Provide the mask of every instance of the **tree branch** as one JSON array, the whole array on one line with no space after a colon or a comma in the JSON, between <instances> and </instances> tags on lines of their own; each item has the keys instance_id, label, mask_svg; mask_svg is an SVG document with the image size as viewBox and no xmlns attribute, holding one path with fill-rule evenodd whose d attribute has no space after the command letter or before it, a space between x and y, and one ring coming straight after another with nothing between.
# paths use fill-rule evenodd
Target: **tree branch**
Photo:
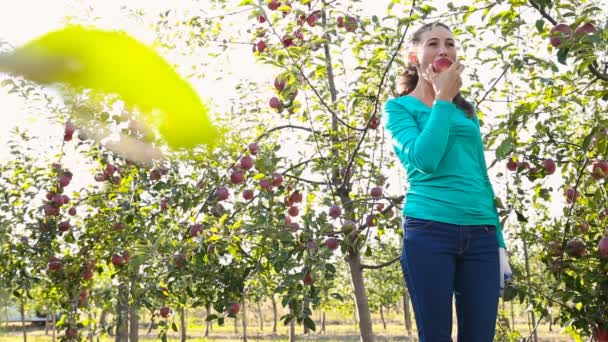
<instances>
[{"instance_id":1,"label":"tree branch","mask_svg":"<svg viewBox=\"0 0 608 342\"><path fill-rule=\"evenodd\" d=\"M399 261L400 257L401 256L398 256L388 261L378 265L369 265L361 264L361 269L379 269L384 267L389 266L398 261Z\"/></svg>"}]
</instances>

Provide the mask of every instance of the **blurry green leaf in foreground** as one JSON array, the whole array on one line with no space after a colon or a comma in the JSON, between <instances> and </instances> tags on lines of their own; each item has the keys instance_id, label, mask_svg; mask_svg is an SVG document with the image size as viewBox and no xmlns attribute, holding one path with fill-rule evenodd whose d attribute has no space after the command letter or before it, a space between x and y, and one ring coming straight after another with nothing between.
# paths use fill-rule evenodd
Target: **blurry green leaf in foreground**
<instances>
[{"instance_id":1,"label":"blurry green leaf in foreground","mask_svg":"<svg viewBox=\"0 0 608 342\"><path fill-rule=\"evenodd\" d=\"M0 70L22 76L37 83L48 84L59 82L68 84L74 87L88 88L96 92L118 94L126 106L136 108L141 112L140 121L149 128L158 130L172 148L191 148L200 144L212 144L218 134L208 118L208 110L192 87L161 57L151 48L120 32L86 28L79 26L69 26L63 29L46 34L0 57Z\"/></svg>"}]
</instances>

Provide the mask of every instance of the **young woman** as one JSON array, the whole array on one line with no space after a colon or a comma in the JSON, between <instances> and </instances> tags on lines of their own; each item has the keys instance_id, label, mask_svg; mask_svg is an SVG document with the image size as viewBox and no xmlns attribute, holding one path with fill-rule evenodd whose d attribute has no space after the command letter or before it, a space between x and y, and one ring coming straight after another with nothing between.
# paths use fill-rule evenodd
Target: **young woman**
<instances>
[{"instance_id":1,"label":"young woman","mask_svg":"<svg viewBox=\"0 0 608 342\"><path fill-rule=\"evenodd\" d=\"M461 74L464 67L457 59L456 42L449 27L440 23L428 23L419 28L413 35L407 57L409 65L402 77L399 97L387 101L384 106L384 122L393 139L394 150L407 172L409 186L403 211L404 219L404 241L401 262L403 274L412 300L420 342L436 342L451 341L452 321L452 300L455 295L458 329L458 342L493 342L504 266L508 267L501 227L494 201L494 192L488 176L478 119L473 106L463 98L459 91L462 85ZM446 58L453 62L446 71L434 70L433 63Z\"/></svg>"}]
</instances>

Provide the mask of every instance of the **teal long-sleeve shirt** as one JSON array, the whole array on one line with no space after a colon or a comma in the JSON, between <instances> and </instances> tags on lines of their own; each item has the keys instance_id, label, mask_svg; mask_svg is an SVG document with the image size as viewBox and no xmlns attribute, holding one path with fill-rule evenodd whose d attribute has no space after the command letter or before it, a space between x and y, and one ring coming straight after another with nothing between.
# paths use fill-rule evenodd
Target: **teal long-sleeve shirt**
<instances>
[{"instance_id":1,"label":"teal long-sleeve shirt","mask_svg":"<svg viewBox=\"0 0 608 342\"><path fill-rule=\"evenodd\" d=\"M505 244L497 210L494 203L494 192L487 171L482 140L477 115L470 119L464 111L451 102L435 99L432 108L412 95L407 95L385 101L383 112L385 126L392 136L394 150L407 173L409 185L403 210L403 215L455 224L468 225L487 224L496 226L499 245L504 248Z\"/></svg>"}]
</instances>

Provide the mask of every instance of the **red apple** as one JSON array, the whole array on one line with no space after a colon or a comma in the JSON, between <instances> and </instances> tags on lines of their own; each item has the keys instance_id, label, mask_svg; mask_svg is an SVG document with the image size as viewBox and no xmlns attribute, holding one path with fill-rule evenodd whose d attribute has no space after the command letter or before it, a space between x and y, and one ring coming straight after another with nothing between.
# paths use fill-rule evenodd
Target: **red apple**
<instances>
[{"instance_id":1,"label":"red apple","mask_svg":"<svg viewBox=\"0 0 608 342\"><path fill-rule=\"evenodd\" d=\"M319 18L317 14L316 13L312 13L314 14L309 15L306 20L307 24L311 27L314 27L316 22Z\"/></svg>"},{"instance_id":2,"label":"red apple","mask_svg":"<svg viewBox=\"0 0 608 342\"><path fill-rule=\"evenodd\" d=\"M267 191L271 190L272 186L270 180L266 178L260 180L260 187Z\"/></svg>"},{"instance_id":3,"label":"red apple","mask_svg":"<svg viewBox=\"0 0 608 342\"><path fill-rule=\"evenodd\" d=\"M349 16L348 15L345 19L344 25L347 32L354 32L358 27L358 22L357 18Z\"/></svg>"},{"instance_id":4,"label":"red apple","mask_svg":"<svg viewBox=\"0 0 608 342\"><path fill-rule=\"evenodd\" d=\"M376 206L376 210L379 211L385 210L384 209L384 203L378 203Z\"/></svg>"},{"instance_id":5,"label":"red apple","mask_svg":"<svg viewBox=\"0 0 608 342\"><path fill-rule=\"evenodd\" d=\"M266 18L262 15L261 15L257 17L258 22L260 23L264 23L266 22Z\"/></svg>"},{"instance_id":6,"label":"red apple","mask_svg":"<svg viewBox=\"0 0 608 342\"><path fill-rule=\"evenodd\" d=\"M65 332L66 337L69 339L73 339L77 338L78 334L78 331L76 329L72 328L67 328Z\"/></svg>"},{"instance_id":7,"label":"red apple","mask_svg":"<svg viewBox=\"0 0 608 342\"><path fill-rule=\"evenodd\" d=\"M62 195L63 201L63 203L64 205L69 203L70 202L70 198L66 195Z\"/></svg>"},{"instance_id":8,"label":"red apple","mask_svg":"<svg viewBox=\"0 0 608 342\"><path fill-rule=\"evenodd\" d=\"M576 189L572 188L568 188L565 193L567 203L571 203L576 201L579 196L579 192Z\"/></svg>"},{"instance_id":9,"label":"red apple","mask_svg":"<svg viewBox=\"0 0 608 342\"><path fill-rule=\"evenodd\" d=\"M608 175L608 163L605 161L596 161L592 166L592 176L595 180L599 180L607 177Z\"/></svg>"},{"instance_id":10,"label":"red apple","mask_svg":"<svg viewBox=\"0 0 608 342\"><path fill-rule=\"evenodd\" d=\"M54 205L58 206L62 206L64 203L64 199L62 195L54 195L51 201Z\"/></svg>"},{"instance_id":11,"label":"red apple","mask_svg":"<svg viewBox=\"0 0 608 342\"><path fill-rule=\"evenodd\" d=\"M69 185L72 178L71 174L65 173L61 175L58 181L61 186L64 187L68 186Z\"/></svg>"},{"instance_id":12,"label":"red apple","mask_svg":"<svg viewBox=\"0 0 608 342\"><path fill-rule=\"evenodd\" d=\"M368 227L371 227L376 226L377 221L375 215L371 214L366 217L366 223Z\"/></svg>"},{"instance_id":13,"label":"red apple","mask_svg":"<svg viewBox=\"0 0 608 342\"><path fill-rule=\"evenodd\" d=\"M596 341L599 342L608 342L608 330L600 327L595 327L593 330L593 336L594 336Z\"/></svg>"},{"instance_id":14,"label":"red apple","mask_svg":"<svg viewBox=\"0 0 608 342\"><path fill-rule=\"evenodd\" d=\"M550 175L554 173L556 169L556 165L554 161L550 158L548 158L543 161L543 166L547 175Z\"/></svg>"},{"instance_id":15,"label":"red apple","mask_svg":"<svg viewBox=\"0 0 608 342\"><path fill-rule=\"evenodd\" d=\"M93 278L93 274L94 275L92 270L86 269L83 273L83 279L86 280L91 280Z\"/></svg>"},{"instance_id":16,"label":"red apple","mask_svg":"<svg viewBox=\"0 0 608 342\"><path fill-rule=\"evenodd\" d=\"M304 274L303 283L305 285L312 285L314 282L314 280L311 275L310 272L306 272L305 276Z\"/></svg>"},{"instance_id":17,"label":"red apple","mask_svg":"<svg viewBox=\"0 0 608 342\"><path fill-rule=\"evenodd\" d=\"M281 173L277 172L273 172L272 174L272 178L271 185L274 186L279 186L281 185L283 181L283 177Z\"/></svg>"},{"instance_id":18,"label":"red apple","mask_svg":"<svg viewBox=\"0 0 608 342\"><path fill-rule=\"evenodd\" d=\"M178 268L182 268L186 266L186 255L183 253L179 253L175 255L174 258L175 263Z\"/></svg>"},{"instance_id":19,"label":"red apple","mask_svg":"<svg viewBox=\"0 0 608 342\"><path fill-rule=\"evenodd\" d=\"M587 33L595 34L598 32L594 25L591 23L585 23L585 24L579 27L574 31L574 35L577 36L575 35L589 34Z\"/></svg>"},{"instance_id":20,"label":"red apple","mask_svg":"<svg viewBox=\"0 0 608 342\"><path fill-rule=\"evenodd\" d=\"M94 178L96 182L102 182L106 180L107 178L105 174L103 173L97 173Z\"/></svg>"},{"instance_id":21,"label":"red apple","mask_svg":"<svg viewBox=\"0 0 608 342\"><path fill-rule=\"evenodd\" d=\"M274 86L278 91L282 91L284 88L286 84L286 82L285 80L280 78L281 77L276 77L274 81Z\"/></svg>"},{"instance_id":22,"label":"red apple","mask_svg":"<svg viewBox=\"0 0 608 342\"><path fill-rule=\"evenodd\" d=\"M328 249L333 250L334 250L338 248L339 244L339 240L335 238L329 238L323 242Z\"/></svg>"},{"instance_id":23,"label":"red apple","mask_svg":"<svg viewBox=\"0 0 608 342\"><path fill-rule=\"evenodd\" d=\"M244 199L248 201L253 199L254 197L254 191L249 189L247 189L243 191L242 195Z\"/></svg>"},{"instance_id":24,"label":"red apple","mask_svg":"<svg viewBox=\"0 0 608 342\"><path fill-rule=\"evenodd\" d=\"M264 40L259 40L255 46L255 47L259 53L263 53L267 46L267 45Z\"/></svg>"},{"instance_id":25,"label":"red apple","mask_svg":"<svg viewBox=\"0 0 608 342\"><path fill-rule=\"evenodd\" d=\"M228 313L234 315L238 314L240 310L240 304L238 303L232 303L228 309Z\"/></svg>"},{"instance_id":26,"label":"red apple","mask_svg":"<svg viewBox=\"0 0 608 342\"><path fill-rule=\"evenodd\" d=\"M336 21L337 21L337 27L340 28L344 27L344 17L340 16L339 16Z\"/></svg>"},{"instance_id":27,"label":"red apple","mask_svg":"<svg viewBox=\"0 0 608 342\"><path fill-rule=\"evenodd\" d=\"M280 99L276 97L272 97L269 101L269 106L277 111L278 111L282 110L283 106L283 105Z\"/></svg>"},{"instance_id":28,"label":"red apple","mask_svg":"<svg viewBox=\"0 0 608 342\"><path fill-rule=\"evenodd\" d=\"M292 35L286 34L288 35L284 35L282 39L283 45L286 47L292 46L294 44L293 39L294 37Z\"/></svg>"},{"instance_id":29,"label":"red apple","mask_svg":"<svg viewBox=\"0 0 608 342\"><path fill-rule=\"evenodd\" d=\"M335 204L329 208L329 216L335 219L339 217L342 213L342 211L341 207Z\"/></svg>"},{"instance_id":30,"label":"red apple","mask_svg":"<svg viewBox=\"0 0 608 342\"><path fill-rule=\"evenodd\" d=\"M518 166L518 162L516 161L512 158L510 158L506 165L508 170L512 171L516 171Z\"/></svg>"},{"instance_id":31,"label":"red apple","mask_svg":"<svg viewBox=\"0 0 608 342\"><path fill-rule=\"evenodd\" d=\"M370 119L369 124L369 128L373 129L377 129L379 125L379 121L377 117L375 116L374 116Z\"/></svg>"},{"instance_id":32,"label":"red apple","mask_svg":"<svg viewBox=\"0 0 608 342\"><path fill-rule=\"evenodd\" d=\"M267 4L268 8L273 11L278 9L280 6L281 5L279 1L275 0L273 0Z\"/></svg>"},{"instance_id":33,"label":"red apple","mask_svg":"<svg viewBox=\"0 0 608 342\"><path fill-rule=\"evenodd\" d=\"M65 126L64 135L64 141L68 141L72 140L73 136L74 131L75 133L76 128L71 122L67 122Z\"/></svg>"},{"instance_id":34,"label":"red apple","mask_svg":"<svg viewBox=\"0 0 608 342\"><path fill-rule=\"evenodd\" d=\"M229 192L227 188L223 186L220 187L218 187L215 192L216 197L219 201L223 201L229 198Z\"/></svg>"},{"instance_id":35,"label":"red apple","mask_svg":"<svg viewBox=\"0 0 608 342\"><path fill-rule=\"evenodd\" d=\"M230 179L233 184L239 184L243 182L244 181L244 177L243 173L239 171L235 171L230 175Z\"/></svg>"},{"instance_id":36,"label":"red apple","mask_svg":"<svg viewBox=\"0 0 608 342\"><path fill-rule=\"evenodd\" d=\"M294 37L298 38L298 39L303 41L304 40L304 36L303 32L299 29L295 31L294 30L293 35Z\"/></svg>"},{"instance_id":37,"label":"red apple","mask_svg":"<svg viewBox=\"0 0 608 342\"><path fill-rule=\"evenodd\" d=\"M66 221L65 221L58 223L58 230L62 232L65 232L69 230L70 228L70 223Z\"/></svg>"},{"instance_id":38,"label":"red apple","mask_svg":"<svg viewBox=\"0 0 608 342\"><path fill-rule=\"evenodd\" d=\"M54 271L58 270L62 268L62 264L61 261L54 257L51 257L48 262L47 266L50 271Z\"/></svg>"},{"instance_id":39,"label":"red apple","mask_svg":"<svg viewBox=\"0 0 608 342\"><path fill-rule=\"evenodd\" d=\"M159 310L160 312L161 317L166 318L170 315L171 311L171 309L167 307L163 307Z\"/></svg>"},{"instance_id":40,"label":"red apple","mask_svg":"<svg viewBox=\"0 0 608 342\"><path fill-rule=\"evenodd\" d=\"M383 191L382 187L375 187L371 189L370 193L371 197L375 198L379 198L382 197L383 193Z\"/></svg>"},{"instance_id":41,"label":"red apple","mask_svg":"<svg viewBox=\"0 0 608 342\"><path fill-rule=\"evenodd\" d=\"M453 61L448 58L443 57L437 59L433 61L432 65L434 72L439 73L440 73L448 69L453 63Z\"/></svg>"},{"instance_id":42,"label":"red apple","mask_svg":"<svg viewBox=\"0 0 608 342\"><path fill-rule=\"evenodd\" d=\"M294 206L291 206L288 211L288 214L293 217L294 217L298 216L299 212L299 211L298 207Z\"/></svg>"},{"instance_id":43,"label":"red apple","mask_svg":"<svg viewBox=\"0 0 608 342\"><path fill-rule=\"evenodd\" d=\"M115 222L113 226L114 230L119 231L123 229L124 229L124 223L120 222Z\"/></svg>"},{"instance_id":44,"label":"red apple","mask_svg":"<svg viewBox=\"0 0 608 342\"><path fill-rule=\"evenodd\" d=\"M242 168L244 170L248 170L252 168L254 164L254 161L252 157L248 156L243 156L245 157L242 157L239 163L241 169Z\"/></svg>"},{"instance_id":45,"label":"red apple","mask_svg":"<svg viewBox=\"0 0 608 342\"><path fill-rule=\"evenodd\" d=\"M298 191L296 189L290 196L290 201L294 203L301 203L303 199L303 198L302 194Z\"/></svg>"},{"instance_id":46,"label":"red apple","mask_svg":"<svg viewBox=\"0 0 608 342\"><path fill-rule=\"evenodd\" d=\"M195 224L190 227L190 236L193 237L194 237L202 233L203 231L203 225L199 223Z\"/></svg>"},{"instance_id":47,"label":"red apple","mask_svg":"<svg viewBox=\"0 0 608 342\"><path fill-rule=\"evenodd\" d=\"M584 241L579 238L575 238L568 241L566 247L566 253L571 256L573 257L577 257L578 258L584 256L585 252L585 248Z\"/></svg>"},{"instance_id":48,"label":"red apple","mask_svg":"<svg viewBox=\"0 0 608 342\"><path fill-rule=\"evenodd\" d=\"M608 257L608 236L605 236L601 238L598 244L598 248L599 252L601 258L607 259Z\"/></svg>"},{"instance_id":49,"label":"red apple","mask_svg":"<svg viewBox=\"0 0 608 342\"><path fill-rule=\"evenodd\" d=\"M161 174L159 170L157 169L153 169L150 171L149 178L154 181L160 180L161 176Z\"/></svg>"},{"instance_id":50,"label":"red apple","mask_svg":"<svg viewBox=\"0 0 608 342\"><path fill-rule=\"evenodd\" d=\"M124 261L123 257L119 255L113 255L111 258L111 263L115 266L119 266L123 265Z\"/></svg>"},{"instance_id":51,"label":"red apple","mask_svg":"<svg viewBox=\"0 0 608 342\"><path fill-rule=\"evenodd\" d=\"M251 143L248 145L248 149L252 156L253 155L257 155L257 154L260 150L260 148L258 144L256 143Z\"/></svg>"},{"instance_id":52,"label":"red apple","mask_svg":"<svg viewBox=\"0 0 608 342\"><path fill-rule=\"evenodd\" d=\"M571 30L570 26L564 23L560 23L551 28L550 33L551 35L550 40L550 44L555 47L559 47L562 43L563 39L567 39L570 35L571 34Z\"/></svg>"},{"instance_id":53,"label":"red apple","mask_svg":"<svg viewBox=\"0 0 608 342\"><path fill-rule=\"evenodd\" d=\"M166 199L161 199L160 203L159 205L161 210L164 211L168 210L169 206L168 204L168 200Z\"/></svg>"}]
</instances>

